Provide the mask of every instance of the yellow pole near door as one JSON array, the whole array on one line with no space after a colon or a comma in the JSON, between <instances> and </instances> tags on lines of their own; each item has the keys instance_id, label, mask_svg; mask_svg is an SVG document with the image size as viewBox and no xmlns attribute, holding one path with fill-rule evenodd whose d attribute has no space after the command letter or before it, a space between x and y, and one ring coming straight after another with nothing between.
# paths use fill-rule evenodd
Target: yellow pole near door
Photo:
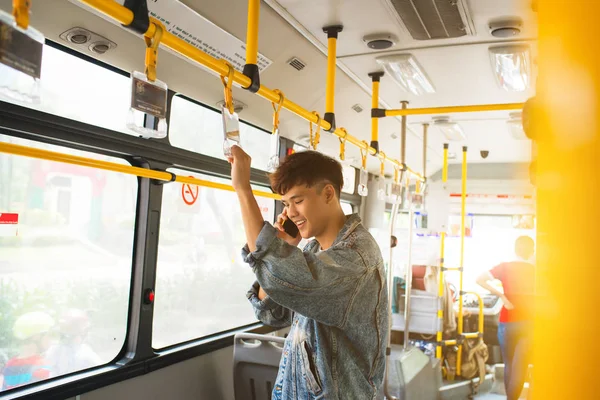
<instances>
[{"instance_id":1,"label":"yellow pole near door","mask_svg":"<svg viewBox=\"0 0 600 400\"><path fill-rule=\"evenodd\" d=\"M444 264L445 238L446 232L440 232L440 253L438 287L438 310L437 314L438 320L438 330L436 338L437 339L436 356L437 359L441 359L442 355L442 348L441 344L443 337L443 309L444 283Z\"/></svg>"},{"instance_id":2,"label":"yellow pole near door","mask_svg":"<svg viewBox=\"0 0 600 400\"><path fill-rule=\"evenodd\" d=\"M600 321L597 317L600 298L597 231L600 218L600 175L600 54L596 51L600 28L597 18L600 13L600 1L537 1L539 24L539 79L536 90L539 112L534 113L533 128L538 137L537 210L536 311L535 317L533 398L537 400L560 399L592 399L598 397L597 372L600 348L593 343L594 334L600 330Z\"/></svg>"},{"instance_id":3,"label":"yellow pole near door","mask_svg":"<svg viewBox=\"0 0 600 400\"><path fill-rule=\"evenodd\" d=\"M464 332L463 309L463 295L464 247L466 227L465 228L466 206L467 174L467 147L463 146L462 170L461 187L461 238L460 247L459 292L458 328L457 332L459 339ZM460 377L462 370L462 358L463 346L459 342L457 355L456 374Z\"/></svg>"}]
</instances>

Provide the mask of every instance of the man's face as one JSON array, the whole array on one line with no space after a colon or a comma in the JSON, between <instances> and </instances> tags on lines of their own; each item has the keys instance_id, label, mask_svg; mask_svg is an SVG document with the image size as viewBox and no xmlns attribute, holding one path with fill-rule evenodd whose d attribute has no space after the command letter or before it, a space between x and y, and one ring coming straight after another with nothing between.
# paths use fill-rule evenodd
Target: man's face
<instances>
[{"instance_id":1,"label":"man's face","mask_svg":"<svg viewBox=\"0 0 600 400\"><path fill-rule=\"evenodd\" d=\"M325 189L323 184L310 187L303 185L298 185L293 187L286 193L282 197L282 201L287 212L288 218L294 222L299 229L301 237L306 239L318 236L324 231L327 225L330 214L329 210L331 205L331 197L333 189L330 184Z\"/></svg>"}]
</instances>

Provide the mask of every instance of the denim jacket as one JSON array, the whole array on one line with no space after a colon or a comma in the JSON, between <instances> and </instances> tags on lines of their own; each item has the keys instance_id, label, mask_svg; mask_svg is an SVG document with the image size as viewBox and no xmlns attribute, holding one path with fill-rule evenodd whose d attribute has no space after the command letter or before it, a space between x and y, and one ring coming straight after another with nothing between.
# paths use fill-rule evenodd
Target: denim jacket
<instances>
[{"instance_id":1,"label":"denim jacket","mask_svg":"<svg viewBox=\"0 0 600 400\"><path fill-rule=\"evenodd\" d=\"M250 253L247 245L242 252L245 260L254 270L257 281L247 294L259 320L268 325L280 328L292 325L285 343L278 373L273 390L273 400L320 399L368 400L381 398L389 320L387 312L388 303L386 277L380 249L374 239L362 225L358 214L349 217L330 249L322 251L316 239L307 244L303 251L276 237L277 230L266 222L257 240L255 252ZM259 284L268 295L262 301L258 299Z\"/></svg>"}]
</instances>

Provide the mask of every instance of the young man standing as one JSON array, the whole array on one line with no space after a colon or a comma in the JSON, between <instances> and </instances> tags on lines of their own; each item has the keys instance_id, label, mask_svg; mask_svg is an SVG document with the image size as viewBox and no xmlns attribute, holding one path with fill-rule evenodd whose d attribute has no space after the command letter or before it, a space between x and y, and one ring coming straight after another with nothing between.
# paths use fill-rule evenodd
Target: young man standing
<instances>
[{"instance_id":1,"label":"young man standing","mask_svg":"<svg viewBox=\"0 0 600 400\"><path fill-rule=\"evenodd\" d=\"M519 399L527 374L529 365L532 360L531 352L533 336L534 298L535 273L532 261L534 254L534 240L527 236L520 236L515 243L515 252L518 260L500 264L479 276L476 283L502 299L504 306L500 315L498 337L505 366L504 373L504 378L507 400L515 400ZM500 292L489 283L495 279L501 281L504 293Z\"/></svg>"},{"instance_id":2,"label":"young man standing","mask_svg":"<svg viewBox=\"0 0 600 400\"><path fill-rule=\"evenodd\" d=\"M258 280L247 295L257 316L263 323L277 327L292 326L284 347L278 375L273 390L273 399L291 400L300 399L352 399L363 400L380 398L384 374L388 327L386 278L381 253L374 239L362 225L357 215L345 216L339 202L343 179L341 166L337 161L318 152L310 151L291 154L270 177L273 190L282 195L284 210L274 227L264 221L250 187L250 157L235 145L232 150L232 184L238 195L248 244L243 251L246 262L252 267ZM284 232L283 223L288 218L298 227L300 234L295 239ZM301 251L297 246L301 238L315 238Z\"/></svg>"}]
</instances>

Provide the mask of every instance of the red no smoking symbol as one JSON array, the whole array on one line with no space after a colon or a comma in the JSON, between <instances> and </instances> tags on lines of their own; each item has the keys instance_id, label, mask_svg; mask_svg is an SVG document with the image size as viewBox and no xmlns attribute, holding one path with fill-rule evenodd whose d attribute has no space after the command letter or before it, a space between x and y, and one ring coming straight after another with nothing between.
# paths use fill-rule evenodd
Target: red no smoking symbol
<instances>
[{"instance_id":1,"label":"red no smoking symbol","mask_svg":"<svg viewBox=\"0 0 600 400\"><path fill-rule=\"evenodd\" d=\"M199 187L195 185L186 184L182 184L182 189L181 191L183 200L186 204L191 206L195 203L198 198L199 192Z\"/></svg>"}]
</instances>

